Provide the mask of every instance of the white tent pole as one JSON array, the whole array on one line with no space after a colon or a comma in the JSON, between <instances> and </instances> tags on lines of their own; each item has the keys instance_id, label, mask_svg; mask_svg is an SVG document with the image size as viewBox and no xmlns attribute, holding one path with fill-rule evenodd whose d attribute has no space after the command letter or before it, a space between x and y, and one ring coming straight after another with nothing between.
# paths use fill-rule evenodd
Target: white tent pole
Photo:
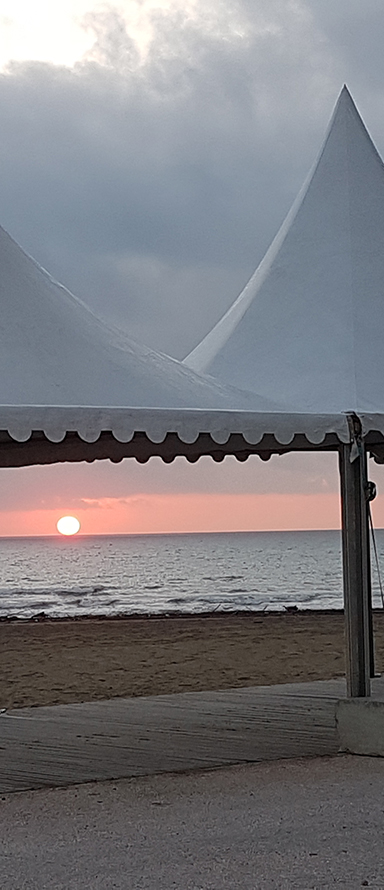
<instances>
[{"instance_id":1,"label":"white tent pole","mask_svg":"<svg viewBox=\"0 0 384 890\"><path fill-rule=\"evenodd\" d=\"M368 561L367 544L367 513L365 483L365 448L355 425L354 441L350 444L341 446L339 454L339 462L341 486L342 516L343 576L346 643L346 662L347 696L352 697L365 697L370 695L370 658ZM351 418L352 422L359 422L357 418Z\"/></svg>"}]
</instances>

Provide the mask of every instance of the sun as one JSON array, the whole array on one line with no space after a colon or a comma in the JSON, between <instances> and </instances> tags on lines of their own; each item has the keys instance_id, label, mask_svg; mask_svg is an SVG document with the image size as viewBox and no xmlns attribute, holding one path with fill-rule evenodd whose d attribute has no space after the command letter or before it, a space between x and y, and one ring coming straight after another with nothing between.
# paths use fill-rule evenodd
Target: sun
<instances>
[{"instance_id":1,"label":"sun","mask_svg":"<svg viewBox=\"0 0 384 890\"><path fill-rule=\"evenodd\" d=\"M56 526L59 533L66 536L76 535L80 529L80 524L79 520L75 517L71 516L62 516L58 521Z\"/></svg>"}]
</instances>

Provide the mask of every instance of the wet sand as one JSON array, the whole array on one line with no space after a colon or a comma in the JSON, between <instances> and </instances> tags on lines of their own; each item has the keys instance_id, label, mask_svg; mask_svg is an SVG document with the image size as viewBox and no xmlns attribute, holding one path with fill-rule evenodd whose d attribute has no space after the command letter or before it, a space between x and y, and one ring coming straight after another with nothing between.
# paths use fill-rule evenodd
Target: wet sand
<instances>
[{"instance_id":1,"label":"wet sand","mask_svg":"<svg viewBox=\"0 0 384 890\"><path fill-rule=\"evenodd\" d=\"M120 696L155 695L165 693L224 689L228 688L336 678L344 675L344 617L341 611L299 611L291 614L283 613L212 614L208 616L142 617L25 620L5 620L0 622L1 667L0 674L0 706L7 708L105 699ZM374 613L376 661L377 671L384 670L384 612L378 611Z\"/></svg>"}]
</instances>

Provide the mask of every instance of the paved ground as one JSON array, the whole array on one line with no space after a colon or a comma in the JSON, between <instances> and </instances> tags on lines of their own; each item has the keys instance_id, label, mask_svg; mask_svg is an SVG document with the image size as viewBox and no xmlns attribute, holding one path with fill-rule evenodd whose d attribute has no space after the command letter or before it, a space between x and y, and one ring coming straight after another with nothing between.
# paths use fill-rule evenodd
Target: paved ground
<instances>
[{"instance_id":1,"label":"paved ground","mask_svg":"<svg viewBox=\"0 0 384 890\"><path fill-rule=\"evenodd\" d=\"M162 775L3 795L0 799L3 854L0 870L1 890L113 890L265 890L311 890L336 887L352 890L365 886L384 889L384 759L340 755L331 757L275 761L216 770Z\"/></svg>"}]
</instances>

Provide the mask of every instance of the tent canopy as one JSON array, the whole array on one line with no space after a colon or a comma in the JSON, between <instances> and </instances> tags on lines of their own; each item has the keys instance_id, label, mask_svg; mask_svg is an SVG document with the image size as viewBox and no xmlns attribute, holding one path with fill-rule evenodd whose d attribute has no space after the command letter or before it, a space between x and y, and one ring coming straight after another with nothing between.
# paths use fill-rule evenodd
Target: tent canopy
<instances>
[{"instance_id":1,"label":"tent canopy","mask_svg":"<svg viewBox=\"0 0 384 890\"><path fill-rule=\"evenodd\" d=\"M185 360L185 364L199 373L207 373L219 380L281 402L283 411L311 412L327 414L347 412L384 414L384 167L349 93L345 86L339 98L319 157L291 210L263 260L243 291L225 315Z\"/></svg>"},{"instance_id":2,"label":"tent canopy","mask_svg":"<svg viewBox=\"0 0 384 890\"><path fill-rule=\"evenodd\" d=\"M228 313L183 364L138 344L105 324L33 260L0 228L0 466L106 458L117 460L129 455L143 461L155 453L167 461L182 453L191 461L206 453L219 460L231 452L243 460L252 452L263 456L295 449L333 448L351 440L346 412L358 412L370 445L384 442L384 370L380 361L384 331L384 303L382 295L384 276L384 176L382 164L345 87L340 96L319 161L258 270Z\"/></svg>"}]
</instances>

